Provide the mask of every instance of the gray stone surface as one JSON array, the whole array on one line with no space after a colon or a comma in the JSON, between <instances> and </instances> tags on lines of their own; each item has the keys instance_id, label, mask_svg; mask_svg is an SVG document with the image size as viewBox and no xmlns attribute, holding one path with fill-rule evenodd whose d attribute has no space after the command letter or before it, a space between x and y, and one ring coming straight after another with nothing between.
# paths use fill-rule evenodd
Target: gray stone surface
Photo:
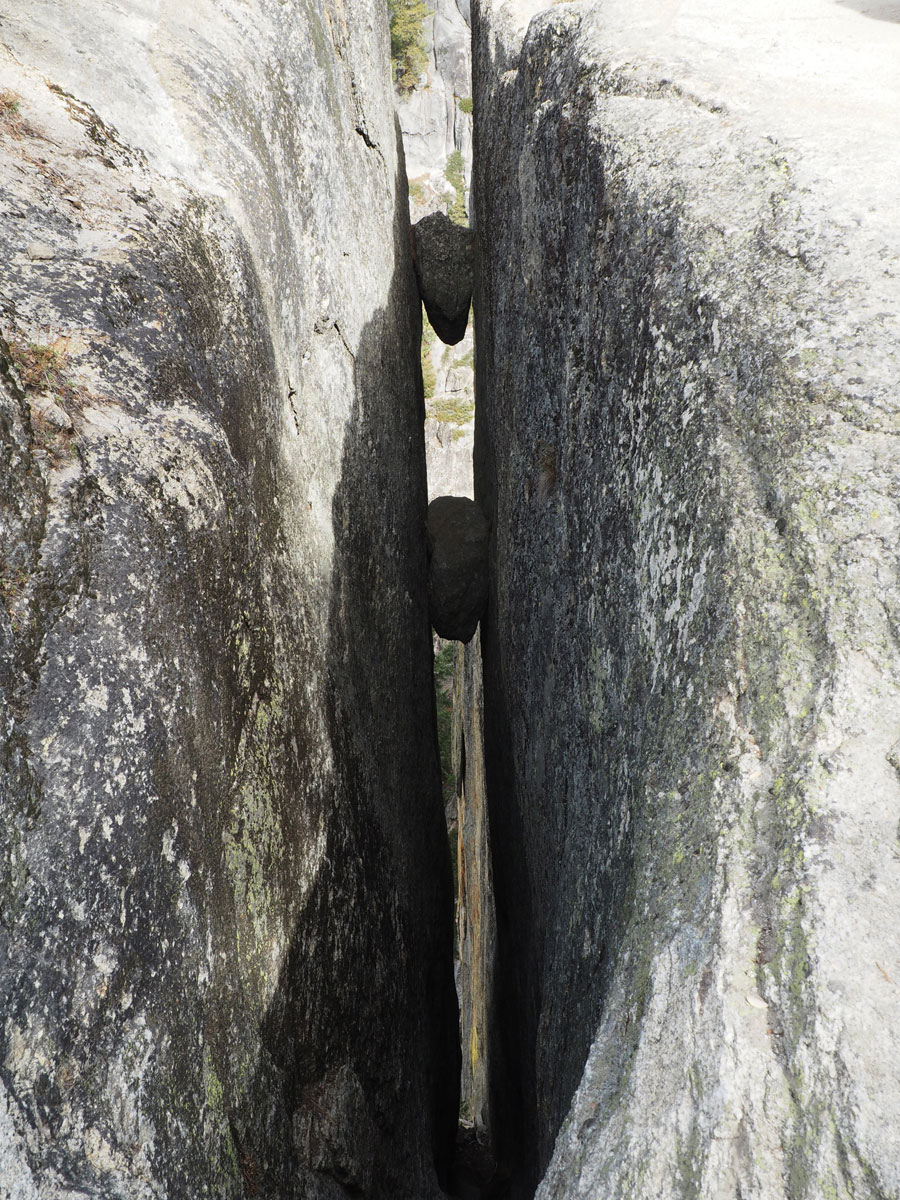
<instances>
[{"instance_id":1,"label":"gray stone surface","mask_svg":"<svg viewBox=\"0 0 900 1200\"><path fill-rule=\"evenodd\" d=\"M468 325L473 283L473 234L469 228L455 224L444 212L434 212L424 217L413 226L416 275L422 300L429 320L439 338L448 345L455 345L464 339Z\"/></svg>"},{"instance_id":2,"label":"gray stone surface","mask_svg":"<svg viewBox=\"0 0 900 1200\"><path fill-rule=\"evenodd\" d=\"M408 173L433 197L441 193L446 182L444 174L448 157L456 149L463 155L467 186L471 169L472 117L460 105L460 101L471 96L471 39L468 6L452 0L433 0L428 7L433 11L423 24L428 66L418 86L409 93L397 95L397 110L403 134Z\"/></svg>"},{"instance_id":3,"label":"gray stone surface","mask_svg":"<svg viewBox=\"0 0 900 1200\"><path fill-rule=\"evenodd\" d=\"M474 441L474 416L464 427L433 417L427 417L424 426L429 499L449 493L473 498L474 490L472 467L472 456Z\"/></svg>"},{"instance_id":4,"label":"gray stone surface","mask_svg":"<svg viewBox=\"0 0 900 1200\"><path fill-rule=\"evenodd\" d=\"M424 525L426 503L418 351L420 309L409 254L405 174L396 139L384 6L188 0L176 6L82 0L12 0L0 16L0 85L19 96L19 114L0 110L0 740L0 1194L17 1197L259 1197L430 1196L456 1130L458 1050L452 971L450 874L435 747Z\"/></svg>"},{"instance_id":5,"label":"gray stone surface","mask_svg":"<svg viewBox=\"0 0 900 1200\"><path fill-rule=\"evenodd\" d=\"M428 352L434 376L434 394L426 398L425 443L429 501L441 495L474 497L472 458L474 439L474 328L471 321L463 341L452 347L435 340Z\"/></svg>"},{"instance_id":6,"label":"gray stone surface","mask_svg":"<svg viewBox=\"0 0 900 1200\"><path fill-rule=\"evenodd\" d=\"M468 642L473 636L487 601L488 591L487 561L490 530L478 503L465 497L442 496L432 500L428 507L427 524L429 571L428 579L429 613L432 627L441 638Z\"/></svg>"},{"instance_id":7,"label":"gray stone surface","mask_svg":"<svg viewBox=\"0 0 900 1200\"><path fill-rule=\"evenodd\" d=\"M900 934L895 911L900 888L900 580L898 148L900 25L820 0L780 5L609 3L557 6L536 17L522 43L528 5L475 6L475 222L478 232L476 493L493 525L492 596L482 627L485 764L497 913L495 1024L490 1041L490 1123L517 1196L566 1197L892 1198L900 1192Z\"/></svg>"},{"instance_id":8,"label":"gray stone surface","mask_svg":"<svg viewBox=\"0 0 900 1200\"><path fill-rule=\"evenodd\" d=\"M491 1141L490 1054L497 1033L492 1027L494 965L496 952L496 925L493 894L489 813L484 782L483 699L480 635L478 631L457 657L453 697L452 762L457 785L458 870L457 928L460 976L468 985L461 989L460 1034L462 1053L461 1099L463 1110L488 1145Z\"/></svg>"}]
</instances>

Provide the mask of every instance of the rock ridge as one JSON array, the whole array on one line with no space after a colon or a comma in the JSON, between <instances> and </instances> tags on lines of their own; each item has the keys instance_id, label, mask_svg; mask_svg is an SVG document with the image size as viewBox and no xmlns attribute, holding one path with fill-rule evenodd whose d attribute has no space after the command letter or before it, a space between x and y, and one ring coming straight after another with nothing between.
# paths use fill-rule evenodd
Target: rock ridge
<instances>
[{"instance_id":1,"label":"rock ridge","mask_svg":"<svg viewBox=\"0 0 900 1200\"><path fill-rule=\"evenodd\" d=\"M900 997L886 964L900 959L889 899L898 890L896 737L900 719L897 425L898 268L896 171L885 114L899 91L892 60L900 30L809 0L787 22L767 3L748 25L739 10L610 2L555 6L477 4L473 13L476 124L473 192L479 268L476 284L476 495L492 525L490 601L480 631L484 700L477 701L475 646L466 648L467 680L485 745L480 764L467 737L465 772L479 774L489 820L497 917L495 954L472 958L464 1014L490 997L488 1083L467 1082L486 1102L496 1151L518 1197L624 1196L891 1197L900 1185L900 1159L887 1131L900 1123L897 1036ZM837 80L857 102L831 106L823 92ZM486 868L464 848L466 878ZM834 63L827 84L810 64Z\"/></svg>"}]
</instances>

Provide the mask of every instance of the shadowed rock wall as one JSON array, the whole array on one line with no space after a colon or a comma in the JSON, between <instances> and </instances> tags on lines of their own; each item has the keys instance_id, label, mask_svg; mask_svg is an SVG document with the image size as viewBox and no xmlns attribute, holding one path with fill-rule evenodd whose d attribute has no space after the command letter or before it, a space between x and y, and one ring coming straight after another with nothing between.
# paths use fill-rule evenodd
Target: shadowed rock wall
<instances>
[{"instance_id":1,"label":"shadowed rock wall","mask_svg":"<svg viewBox=\"0 0 900 1200\"><path fill-rule=\"evenodd\" d=\"M527 23L528 6L479 3L474 11L476 138L473 196L481 267L475 298L477 347L476 495L492 525L492 595L482 626L484 766L497 909L494 979L474 978L464 1012L490 995L489 1120L515 1195L550 1197L889 1197L900 1187L900 952L895 900L900 891L900 675L898 325L895 150L875 94L891 109L896 29L807 2L784 24L773 5L743 16L737 8L618 4L556 6ZM840 106L827 98L840 78Z\"/></svg>"},{"instance_id":2,"label":"shadowed rock wall","mask_svg":"<svg viewBox=\"0 0 900 1200\"><path fill-rule=\"evenodd\" d=\"M431 1195L456 1130L458 1053L451 957L450 868L440 799L425 583L423 414L418 352L420 308L409 257L406 185L393 114L386 16L381 4L184 3L176 6L33 0L5 5L0 21L2 305L0 455L0 689L0 1179L16 1200L76 1194L124 1197Z\"/></svg>"},{"instance_id":3,"label":"shadowed rock wall","mask_svg":"<svg viewBox=\"0 0 900 1200\"><path fill-rule=\"evenodd\" d=\"M479 1135L488 1143L491 1136L490 1072L489 1063L494 1032L491 1028L493 968L496 942L489 819L484 784L483 713L480 638L478 630L470 643L458 649L454 682L452 760L457 783L458 859L459 864L457 926L461 981L460 1037L462 1056L461 1092L463 1107Z\"/></svg>"}]
</instances>

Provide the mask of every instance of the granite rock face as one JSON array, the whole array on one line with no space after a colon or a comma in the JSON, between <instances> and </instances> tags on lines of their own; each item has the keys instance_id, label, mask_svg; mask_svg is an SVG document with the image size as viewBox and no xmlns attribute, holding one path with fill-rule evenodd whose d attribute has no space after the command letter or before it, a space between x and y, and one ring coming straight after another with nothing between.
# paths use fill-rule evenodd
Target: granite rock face
<instances>
[{"instance_id":1,"label":"granite rock face","mask_svg":"<svg viewBox=\"0 0 900 1200\"><path fill-rule=\"evenodd\" d=\"M457 928L460 974L466 984L461 991L460 1036L462 1055L461 1101L477 1132L489 1146L492 1140L490 1092L490 1046L496 1035L491 1025L493 1009L492 989L496 948L496 923L494 909L489 818L484 780L483 724L484 720L480 633L476 630L473 639L458 652L453 695L452 763L457 784L458 874Z\"/></svg>"},{"instance_id":2,"label":"granite rock face","mask_svg":"<svg viewBox=\"0 0 900 1200\"><path fill-rule=\"evenodd\" d=\"M0 409L0 1191L19 1200L60 1197L431 1196L452 1144L457 1114L458 1053L449 867L436 752L427 603L419 300L409 256L405 174L396 136L384 6L228 1L159 7L99 0L12 0L0 18L2 318Z\"/></svg>"},{"instance_id":3,"label":"granite rock face","mask_svg":"<svg viewBox=\"0 0 900 1200\"><path fill-rule=\"evenodd\" d=\"M427 526L429 567L428 584L430 621L435 631L441 638L468 642L474 634L488 598L488 556L490 529L478 504L467 497L442 496L435 499L428 505Z\"/></svg>"},{"instance_id":4,"label":"granite rock face","mask_svg":"<svg viewBox=\"0 0 900 1200\"><path fill-rule=\"evenodd\" d=\"M434 212L424 217L413 226L416 275L422 300L434 331L445 344L454 345L462 341L468 324L473 284L473 234L469 228L454 223L444 212Z\"/></svg>"},{"instance_id":5,"label":"granite rock face","mask_svg":"<svg viewBox=\"0 0 900 1200\"><path fill-rule=\"evenodd\" d=\"M452 348L436 339L425 352L432 374L433 384L431 397L426 394L426 418L424 427L429 501L442 495L474 497L472 458L474 441L474 330L471 320L463 340Z\"/></svg>"},{"instance_id":6,"label":"granite rock face","mask_svg":"<svg viewBox=\"0 0 900 1200\"><path fill-rule=\"evenodd\" d=\"M429 5L430 12L422 24L428 63L426 72L411 93L397 93L396 106L403 135L407 172L414 184L410 189L411 211L414 220L452 201L454 190L446 175L448 160L456 150L462 156L465 191L470 181L472 145L470 12L467 0L434 0Z\"/></svg>"},{"instance_id":7,"label":"granite rock face","mask_svg":"<svg viewBox=\"0 0 900 1200\"><path fill-rule=\"evenodd\" d=\"M473 193L480 262L476 294L476 495L492 525L491 598L482 626L484 765L496 910L496 960L491 978L474 978L464 1010L491 996L488 1123L516 1195L542 1197L889 1198L900 1190L900 938L895 909L900 887L900 487L898 175L894 132L900 28L846 8L805 0L786 19L778 7L606 3L556 6L526 22L536 6L481 2L474 7L476 139Z\"/></svg>"}]
</instances>

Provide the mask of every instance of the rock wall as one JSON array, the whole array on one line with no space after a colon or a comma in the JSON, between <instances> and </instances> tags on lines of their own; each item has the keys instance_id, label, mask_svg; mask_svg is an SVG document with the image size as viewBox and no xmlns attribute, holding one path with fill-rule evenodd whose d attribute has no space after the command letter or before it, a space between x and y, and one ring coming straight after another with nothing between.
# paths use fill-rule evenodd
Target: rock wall
<instances>
[{"instance_id":1,"label":"rock wall","mask_svg":"<svg viewBox=\"0 0 900 1200\"><path fill-rule=\"evenodd\" d=\"M0 344L0 690L0 1194L13 1197L430 1196L452 1146L457 1114L458 1045L451 959L450 869L440 795L427 612L419 304L410 261L405 173L393 113L386 15L380 3L190 1L174 6L83 0L12 0L0 18L1 339Z\"/></svg>"},{"instance_id":2,"label":"rock wall","mask_svg":"<svg viewBox=\"0 0 900 1200\"><path fill-rule=\"evenodd\" d=\"M487 1145L492 1141L489 1061L495 1033L491 1027L492 995L496 941L489 817L484 783L483 706L480 635L478 631L468 645L458 648L453 697L452 764L457 783L458 877L457 929L461 986L460 1024L462 1057L461 1093L463 1110Z\"/></svg>"},{"instance_id":3,"label":"rock wall","mask_svg":"<svg viewBox=\"0 0 900 1200\"><path fill-rule=\"evenodd\" d=\"M470 8L468 0L435 0L423 24L425 46L428 57L428 67L415 89L397 97L397 110L403 134L408 173L413 184L411 191L411 209L414 220L453 200L453 189L445 174L448 158L455 150L462 154L466 189L469 183L471 167L472 131L471 96L471 59Z\"/></svg>"},{"instance_id":4,"label":"rock wall","mask_svg":"<svg viewBox=\"0 0 900 1200\"><path fill-rule=\"evenodd\" d=\"M476 495L493 525L491 599L478 646L466 648L471 689L483 664L484 771L496 906L496 966L473 964L464 1013L489 996L488 1120L514 1195L542 1197L891 1197L900 1190L900 948L895 903L900 890L900 460L897 456L900 286L895 133L900 27L849 9L803 0L786 19L776 5L561 4L533 17L536 5L479 2L473 11L476 130L473 202L481 265L476 290ZM465 878L485 868L469 848ZM466 739L466 800L473 765Z\"/></svg>"},{"instance_id":5,"label":"rock wall","mask_svg":"<svg viewBox=\"0 0 900 1200\"><path fill-rule=\"evenodd\" d=\"M433 373L432 395L426 397L425 442L429 501L441 495L474 496L472 461L474 442L474 330L471 319L465 337L457 346L447 346L435 337L424 352Z\"/></svg>"}]
</instances>

